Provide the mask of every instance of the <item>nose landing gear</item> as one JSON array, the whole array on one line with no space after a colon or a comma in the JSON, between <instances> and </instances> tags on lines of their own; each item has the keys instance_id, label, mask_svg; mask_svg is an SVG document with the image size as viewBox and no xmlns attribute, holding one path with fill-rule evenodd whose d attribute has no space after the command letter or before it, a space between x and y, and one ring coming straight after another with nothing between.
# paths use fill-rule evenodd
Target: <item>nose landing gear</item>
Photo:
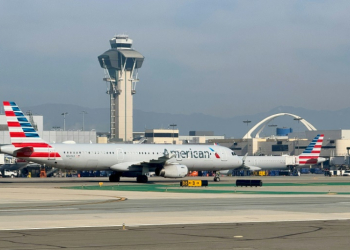
<instances>
[{"instance_id":1,"label":"nose landing gear","mask_svg":"<svg viewBox=\"0 0 350 250\"><path fill-rule=\"evenodd\" d=\"M215 170L214 174L215 173L214 181L216 182L220 182L220 177L219 172L218 174Z\"/></svg>"}]
</instances>

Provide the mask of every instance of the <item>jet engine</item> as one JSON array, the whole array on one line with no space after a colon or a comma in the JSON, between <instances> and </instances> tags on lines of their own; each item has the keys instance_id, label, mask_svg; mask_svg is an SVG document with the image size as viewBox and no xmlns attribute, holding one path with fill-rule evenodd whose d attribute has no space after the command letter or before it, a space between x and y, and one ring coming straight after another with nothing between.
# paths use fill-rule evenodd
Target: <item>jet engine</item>
<instances>
[{"instance_id":1,"label":"jet engine","mask_svg":"<svg viewBox=\"0 0 350 250\"><path fill-rule=\"evenodd\" d=\"M188 170L187 166L183 165L166 165L160 170L159 175L160 176L167 178L181 178L186 176L188 172Z\"/></svg>"}]
</instances>

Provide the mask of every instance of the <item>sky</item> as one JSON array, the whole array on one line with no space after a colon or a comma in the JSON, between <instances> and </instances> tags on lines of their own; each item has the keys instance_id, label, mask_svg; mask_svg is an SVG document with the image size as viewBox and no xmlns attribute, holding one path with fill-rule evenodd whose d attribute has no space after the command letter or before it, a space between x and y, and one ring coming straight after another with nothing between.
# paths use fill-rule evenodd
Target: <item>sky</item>
<instances>
[{"instance_id":1,"label":"sky","mask_svg":"<svg viewBox=\"0 0 350 250\"><path fill-rule=\"evenodd\" d=\"M126 33L133 41L133 48L146 57L139 73L140 81L137 85L137 93L134 97L134 108L146 111L180 114L200 113L222 117L228 117L265 112L279 106L302 107L317 110L336 110L349 107L350 79L350 1L343 0L255 1L212 1L192 0L107 1L32 1L0 0L0 99L15 101L22 106L31 106L49 103L74 104L91 108L109 107L109 99L105 92L106 84L102 80L104 74L96 58L110 48L109 41L115 34Z\"/></svg>"}]
</instances>

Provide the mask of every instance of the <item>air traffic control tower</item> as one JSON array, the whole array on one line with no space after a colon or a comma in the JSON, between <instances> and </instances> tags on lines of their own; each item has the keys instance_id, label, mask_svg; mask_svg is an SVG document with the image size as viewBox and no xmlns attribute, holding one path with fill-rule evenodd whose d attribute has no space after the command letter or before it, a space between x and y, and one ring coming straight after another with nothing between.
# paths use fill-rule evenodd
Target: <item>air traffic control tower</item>
<instances>
[{"instance_id":1,"label":"air traffic control tower","mask_svg":"<svg viewBox=\"0 0 350 250\"><path fill-rule=\"evenodd\" d=\"M104 70L106 76L102 79L107 83L107 93L110 97L110 131L111 139L120 139L124 141L132 141L133 137L133 96L136 92L136 83L139 81L138 76L138 69L141 68L144 58L140 53L132 49L132 40L126 35L115 35L110 41L111 49L110 49L98 57L100 65Z\"/></svg>"}]
</instances>

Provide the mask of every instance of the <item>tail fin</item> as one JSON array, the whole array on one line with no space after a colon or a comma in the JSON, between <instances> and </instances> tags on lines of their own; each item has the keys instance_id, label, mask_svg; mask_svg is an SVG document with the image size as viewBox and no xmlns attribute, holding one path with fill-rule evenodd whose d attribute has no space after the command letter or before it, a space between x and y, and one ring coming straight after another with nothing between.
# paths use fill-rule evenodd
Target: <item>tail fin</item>
<instances>
[{"instance_id":1,"label":"tail fin","mask_svg":"<svg viewBox=\"0 0 350 250\"><path fill-rule=\"evenodd\" d=\"M29 122L17 105L13 102L4 101L3 103L6 117L10 135L11 142L14 146L19 148L26 147L42 148L43 147L51 147L43 140L42 140L37 132Z\"/></svg>"},{"instance_id":2,"label":"tail fin","mask_svg":"<svg viewBox=\"0 0 350 250\"><path fill-rule=\"evenodd\" d=\"M308 165L317 164L319 156L321 151L324 134L320 134L322 135L317 135L313 140L303 152L300 156L299 154L299 165Z\"/></svg>"}]
</instances>

